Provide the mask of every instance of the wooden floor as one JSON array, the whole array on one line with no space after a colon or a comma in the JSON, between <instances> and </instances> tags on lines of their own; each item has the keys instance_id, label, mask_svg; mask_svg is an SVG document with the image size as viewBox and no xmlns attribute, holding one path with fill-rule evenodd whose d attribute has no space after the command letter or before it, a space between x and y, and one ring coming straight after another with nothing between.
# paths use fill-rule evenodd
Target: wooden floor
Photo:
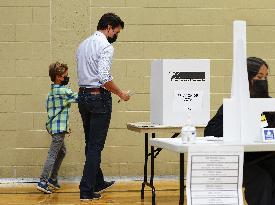
<instances>
[{"instance_id":1,"label":"wooden floor","mask_svg":"<svg viewBox=\"0 0 275 205\"><path fill-rule=\"evenodd\" d=\"M36 184L32 183L20 184L0 184L0 205L35 205L33 204L49 205L53 204L53 205L94 204L101 205L105 204L116 205L147 205L151 204L151 192L149 188L146 188L145 195L145 199L143 200L140 199L140 195L141 181L132 181L130 182L119 182L102 194L102 198L100 200L96 200L88 202L80 202L79 198L79 194L78 183L62 183L62 189L50 195L44 194L35 189ZM179 196L179 183L175 181L156 181L155 186L157 190L156 195L156 201L158 205L168 205L178 204Z\"/></svg>"},{"instance_id":2,"label":"wooden floor","mask_svg":"<svg viewBox=\"0 0 275 205\"><path fill-rule=\"evenodd\" d=\"M79 204L83 205L87 204L106 205L151 205L151 190L148 188L146 188L145 195L145 199L143 200L140 199L140 195L141 181L129 181L127 182L118 182L112 187L102 194L102 198L100 200L96 200L88 202L81 202L79 199L79 194L78 183L71 183L65 182L61 184L62 188L58 191L50 195L42 193L36 190L36 184L32 183L18 184L0 184L0 205L69 205L74 205ZM156 193L156 199L157 205L178 205L179 201L179 182L170 180L172 181L155 181Z\"/></svg>"}]
</instances>

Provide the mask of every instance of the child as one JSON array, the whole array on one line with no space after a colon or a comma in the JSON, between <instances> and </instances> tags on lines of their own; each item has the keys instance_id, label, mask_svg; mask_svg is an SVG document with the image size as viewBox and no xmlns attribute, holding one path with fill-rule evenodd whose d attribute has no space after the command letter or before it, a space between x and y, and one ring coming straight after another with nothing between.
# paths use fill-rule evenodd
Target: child
<instances>
[{"instance_id":1,"label":"child","mask_svg":"<svg viewBox=\"0 0 275 205\"><path fill-rule=\"evenodd\" d=\"M66 149L64 141L65 134L70 132L70 130L68 126L69 110L72 103L77 101L78 95L65 86L69 83L68 70L68 65L57 62L49 65L49 75L53 83L51 86L51 90L48 94L46 105L48 119L46 123L46 128L48 132L52 137L52 139L48 154L48 156L41 174L40 181L37 185L37 189L45 193L50 194L52 193L50 187L54 189L59 189L60 186L57 179L58 171L66 153Z\"/></svg>"}]
</instances>

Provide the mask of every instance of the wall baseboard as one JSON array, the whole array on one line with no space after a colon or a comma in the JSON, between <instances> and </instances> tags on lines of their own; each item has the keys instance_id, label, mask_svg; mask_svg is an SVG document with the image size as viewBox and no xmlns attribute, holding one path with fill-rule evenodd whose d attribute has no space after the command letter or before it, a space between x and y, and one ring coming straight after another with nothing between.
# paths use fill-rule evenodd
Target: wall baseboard
<instances>
[{"instance_id":1,"label":"wall baseboard","mask_svg":"<svg viewBox=\"0 0 275 205\"><path fill-rule=\"evenodd\" d=\"M0 184L4 184L21 183L37 183L39 180L39 178L0 178ZM141 181L143 180L143 176L132 176L134 177L128 176L106 176L104 180L109 181L113 180L122 182L125 181ZM179 178L178 176L170 175L167 175L163 176L156 176L155 175L154 180L158 181L173 180L179 180ZM59 177L59 180L65 182L72 182L79 183L81 178L82 177ZM150 180L149 176L148 179L149 180Z\"/></svg>"}]
</instances>

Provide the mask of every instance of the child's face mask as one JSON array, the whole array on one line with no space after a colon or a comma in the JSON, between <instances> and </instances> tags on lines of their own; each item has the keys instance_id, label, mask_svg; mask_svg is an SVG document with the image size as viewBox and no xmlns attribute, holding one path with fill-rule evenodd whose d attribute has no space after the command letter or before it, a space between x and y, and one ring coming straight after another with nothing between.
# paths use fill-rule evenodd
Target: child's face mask
<instances>
[{"instance_id":1,"label":"child's face mask","mask_svg":"<svg viewBox=\"0 0 275 205\"><path fill-rule=\"evenodd\" d=\"M69 77L67 76L65 77L64 78L64 79L61 83L61 85L67 85L69 82Z\"/></svg>"}]
</instances>

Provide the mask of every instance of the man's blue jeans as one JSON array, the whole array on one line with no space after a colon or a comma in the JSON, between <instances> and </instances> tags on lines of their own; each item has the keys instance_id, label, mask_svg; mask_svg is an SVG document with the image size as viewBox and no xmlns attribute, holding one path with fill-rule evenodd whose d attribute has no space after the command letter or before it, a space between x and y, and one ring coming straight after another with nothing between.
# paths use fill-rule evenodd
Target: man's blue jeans
<instances>
[{"instance_id":1,"label":"man's blue jeans","mask_svg":"<svg viewBox=\"0 0 275 205\"><path fill-rule=\"evenodd\" d=\"M81 115L84 130L85 134L85 151L86 159L83 171L83 175L80 184L80 192L90 194L94 192L94 188L104 182L104 179L102 171L100 167L101 159L101 153L104 147L105 142L110 122L112 109L112 102L111 93L105 89L101 89L101 94L94 94L83 92L79 92L79 101L78 105L79 111Z\"/></svg>"}]
</instances>

